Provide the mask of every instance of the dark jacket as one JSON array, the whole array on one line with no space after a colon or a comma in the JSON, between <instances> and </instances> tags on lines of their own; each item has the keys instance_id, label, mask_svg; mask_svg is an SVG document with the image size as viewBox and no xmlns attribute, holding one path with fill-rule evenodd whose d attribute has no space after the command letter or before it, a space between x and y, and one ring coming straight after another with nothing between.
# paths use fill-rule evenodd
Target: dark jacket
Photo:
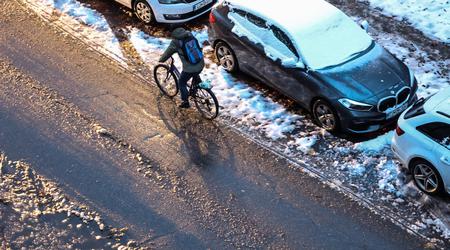
<instances>
[{"instance_id":1,"label":"dark jacket","mask_svg":"<svg viewBox=\"0 0 450 250\"><path fill-rule=\"evenodd\" d=\"M161 57L159 61L160 62L164 62L168 60L173 54L178 53L182 62L183 68L183 72L190 73L200 73L203 69L205 64L203 59L199 63L194 65L189 62L185 57L180 45L180 40L193 36L190 32L182 28L178 28L173 31L171 37L172 35L173 40L171 42L169 46Z\"/></svg>"}]
</instances>

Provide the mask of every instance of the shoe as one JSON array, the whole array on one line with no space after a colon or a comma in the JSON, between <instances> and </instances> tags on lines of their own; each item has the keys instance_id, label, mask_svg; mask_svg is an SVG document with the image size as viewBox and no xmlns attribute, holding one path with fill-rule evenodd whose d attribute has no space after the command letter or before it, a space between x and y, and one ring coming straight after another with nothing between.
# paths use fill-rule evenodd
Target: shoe
<instances>
[{"instance_id":1,"label":"shoe","mask_svg":"<svg viewBox=\"0 0 450 250\"><path fill-rule=\"evenodd\" d=\"M190 108L190 106L189 102L186 101L182 102L179 106L179 108L183 108L186 109Z\"/></svg>"}]
</instances>

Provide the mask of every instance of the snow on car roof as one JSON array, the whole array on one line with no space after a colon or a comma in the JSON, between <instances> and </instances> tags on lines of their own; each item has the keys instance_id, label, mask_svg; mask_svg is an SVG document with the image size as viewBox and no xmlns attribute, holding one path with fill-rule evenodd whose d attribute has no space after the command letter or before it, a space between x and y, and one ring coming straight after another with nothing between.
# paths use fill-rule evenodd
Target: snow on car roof
<instances>
[{"instance_id":1,"label":"snow on car roof","mask_svg":"<svg viewBox=\"0 0 450 250\"><path fill-rule=\"evenodd\" d=\"M225 0L229 3L236 7L239 7L245 10L258 13L262 16L270 19L282 26L290 33L295 34L302 30L307 30L316 23L321 23L328 17L332 17L338 14L343 14L340 10L327 2L322 0L313 0L315 1L307 0Z\"/></svg>"},{"instance_id":2,"label":"snow on car roof","mask_svg":"<svg viewBox=\"0 0 450 250\"><path fill-rule=\"evenodd\" d=\"M351 56L367 49L373 42L372 38L350 18L337 8L325 1L320 0L225 0L225 4L229 4L231 8L241 9L261 17L266 20L269 24L273 24L284 31L294 41L294 45L301 56L301 60L305 62L311 69L320 69L340 64L346 62Z\"/></svg>"}]
</instances>

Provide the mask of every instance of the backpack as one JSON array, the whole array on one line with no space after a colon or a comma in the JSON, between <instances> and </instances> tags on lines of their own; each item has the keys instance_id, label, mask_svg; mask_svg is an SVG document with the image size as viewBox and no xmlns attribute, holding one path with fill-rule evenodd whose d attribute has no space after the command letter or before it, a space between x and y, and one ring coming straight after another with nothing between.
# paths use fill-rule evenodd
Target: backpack
<instances>
[{"instance_id":1,"label":"backpack","mask_svg":"<svg viewBox=\"0 0 450 250\"><path fill-rule=\"evenodd\" d=\"M182 51L185 58L189 63L194 64L194 65L199 63L203 60L204 56L201 48L200 47L198 40L193 36L190 37L180 41L180 46Z\"/></svg>"}]
</instances>

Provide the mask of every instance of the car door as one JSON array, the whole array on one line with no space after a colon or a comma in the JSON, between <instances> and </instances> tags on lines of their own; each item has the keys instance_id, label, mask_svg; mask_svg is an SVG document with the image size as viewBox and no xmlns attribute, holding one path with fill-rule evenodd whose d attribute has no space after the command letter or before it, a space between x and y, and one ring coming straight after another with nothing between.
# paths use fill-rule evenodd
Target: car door
<instances>
[{"instance_id":1,"label":"car door","mask_svg":"<svg viewBox=\"0 0 450 250\"><path fill-rule=\"evenodd\" d=\"M439 158L439 161L448 169L450 169L450 136L449 136L445 144L443 144L436 146L435 151L435 152ZM450 127L449 128L450 130Z\"/></svg>"},{"instance_id":2,"label":"car door","mask_svg":"<svg viewBox=\"0 0 450 250\"><path fill-rule=\"evenodd\" d=\"M307 99L305 84L308 78L305 69L298 68L296 64L299 62L299 57L294 45L287 35L279 28L273 25L268 25L269 22L253 13L237 9L233 9L234 16L239 15L239 19L234 18L235 26L232 30L240 47L239 51L235 51L240 67L247 73L259 79L268 85L278 90L284 94L304 104ZM290 67L284 67L281 61L285 61L290 60Z\"/></svg>"},{"instance_id":3,"label":"car door","mask_svg":"<svg viewBox=\"0 0 450 250\"><path fill-rule=\"evenodd\" d=\"M269 42L266 46L266 54L269 53L276 54L271 57L267 56L264 59L264 64L263 68L267 78L270 82L272 86L288 96L302 103L307 104L305 100L309 100L309 89L307 88L308 82L308 75L294 44L287 34L282 29L272 24L269 28L273 36L270 40L274 41L272 45Z\"/></svg>"},{"instance_id":4,"label":"car door","mask_svg":"<svg viewBox=\"0 0 450 250\"><path fill-rule=\"evenodd\" d=\"M417 129L424 134L431 140L434 141L433 146L431 151L433 152L432 159L437 167L442 166L447 170L450 166L450 124L443 122L432 122L418 127ZM437 169L440 171L442 169Z\"/></svg>"},{"instance_id":5,"label":"car door","mask_svg":"<svg viewBox=\"0 0 450 250\"><path fill-rule=\"evenodd\" d=\"M232 13L228 16L234 25L231 32L232 40L230 44L238 60L240 69L246 73L251 75L265 82L269 81L265 77L261 70L264 65L262 60L264 57L264 50L261 44L257 30L267 27L266 21L240 9L235 8L229 11Z\"/></svg>"}]
</instances>

